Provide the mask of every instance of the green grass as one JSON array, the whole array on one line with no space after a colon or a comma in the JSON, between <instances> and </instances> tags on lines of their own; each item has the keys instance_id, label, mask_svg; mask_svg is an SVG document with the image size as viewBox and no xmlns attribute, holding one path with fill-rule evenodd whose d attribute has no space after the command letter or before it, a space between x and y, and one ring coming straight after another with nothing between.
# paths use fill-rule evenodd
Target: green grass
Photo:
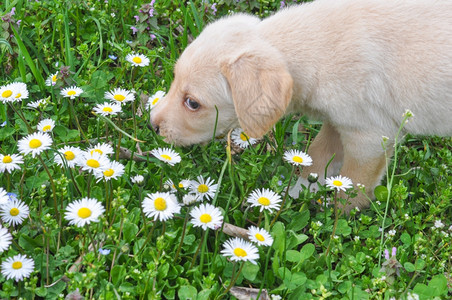
<instances>
[{"instance_id":1,"label":"green grass","mask_svg":"<svg viewBox=\"0 0 452 300\"><path fill-rule=\"evenodd\" d=\"M2 21L0 41L0 86L17 81L26 82L30 96L21 102L0 105L0 132L1 154L18 153L18 141L35 129L40 120L50 118L57 122L52 134L53 145L38 158L26 155L20 169L10 173L0 173L0 187L14 194L30 207L30 215L20 225L10 226L3 220L1 225L11 232L14 241L0 256L2 262L19 253L34 259L35 267L30 277L18 282L0 275L0 298L33 298L62 299L70 293L79 293L87 299L236 299L230 292L233 287L253 288L256 295L264 289L270 294L287 299L413 299L450 299L452 295L452 185L452 138L408 136L398 147L396 159L388 160L389 175L378 189L377 199L369 209L336 218L333 207L320 205L317 200L335 196L323 185L316 194L305 190L299 200L287 197L280 213L261 213L247 204L246 199L254 189L269 188L283 196L293 173L292 167L282 159L283 152L290 149L306 150L321 126L298 116L287 118L278 123L273 132L258 144L236 154L230 152L225 142L218 141L186 148L172 147L181 155L182 161L173 167L153 157L138 155L167 145L147 127L149 117L147 112L137 115L141 95L151 95L160 90L167 91L173 78L172 69L174 62L192 38L196 37L207 23L231 11L249 12L265 17L280 7L280 1L217 1L215 16L211 5L198 1L156 1L152 17L134 1L4 1L0 6ZM211 203L221 209L226 223L242 228L257 225L271 233L274 238L272 247L258 247L260 256L256 263L233 263L219 253L229 236L220 230L203 231L190 223L188 214L194 205L184 206L175 217L165 222L156 221L143 215L140 205L146 194L169 190L165 183L169 179L176 183L184 179L194 180L199 175L213 179L220 186ZM97 182L87 171L59 166L53 161L56 150L68 144L85 149L98 143L110 142L115 150L109 157L125 165L125 174L116 180ZM99 222L80 228L68 224L63 214L69 203L86 196L97 199L106 209ZM135 104L125 103L119 117L104 118L92 114L94 106L105 101L103 93L118 87L136 91ZM150 58L150 67L132 68L124 57L133 50ZM73 100L60 96L60 90L71 85L81 87L85 92ZM45 86L45 78L60 70L58 83L53 87ZM50 99L42 109L32 109L26 104L44 98ZM137 155L135 160L121 158L118 150L122 147ZM145 176L144 185L133 184L130 178L138 174ZM391 253L393 246L398 250L395 257L384 258L385 249ZM110 254L102 255L93 250L99 247L110 250ZM180 202L186 192L180 189L175 194ZM14 6L16 14L5 18ZM133 36L131 26L138 28ZM306 130L298 131L300 123Z\"/></svg>"}]
</instances>

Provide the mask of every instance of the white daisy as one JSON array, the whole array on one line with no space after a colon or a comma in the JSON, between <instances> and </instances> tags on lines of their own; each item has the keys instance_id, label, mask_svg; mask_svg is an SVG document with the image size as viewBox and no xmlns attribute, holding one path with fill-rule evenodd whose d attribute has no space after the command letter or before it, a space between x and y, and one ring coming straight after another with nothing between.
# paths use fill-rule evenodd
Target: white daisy
<instances>
[{"instance_id":1,"label":"white daisy","mask_svg":"<svg viewBox=\"0 0 452 300\"><path fill-rule=\"evenodd\" d=\"M20 101L20 100L28 98L28 90L26 84L21 82L14 82L1 87L0 88L0 101L5 102L13 102Z\"/></svg>"},{"instance_id":2,"label":"white daisy","mask_svg":"<svg viewBox=\"0 0 452 300\"><path fill-rule=\"evenodd\" d=\"M144 199L142 203L143 211L147 217L152 218L155 220L165 221L172 218L175 213L179 213L181 208L174 195L167 193L155 192L157 193L148 194Z\"/></svg>"},{"instance_id":3,"label":"white daisy","mask_svg":"<svg viewBox=\"0 0 452 300\"><path fill-rule=\"evenodd\" d=\"M141 175L137 175L131 178L132 183L139 184L143 183L144 179L145 178Z\"/></svg>"},{"instance_id":4,"label":"white daisy","mask_svg":"<svg viewBox=\"0 0 452 300\"><path fill-rule=\"evenodd\" d=\"M114 153L113 147L110 144L106 143L98 143L97 145L89 147L86 151L92 154L95 152L96 152L102 155L109 155Z\"/></svg>"},{"instance_id":5,"label":"white daisy","mask_svg":"<svg viewBox=\"0 0 452 300\"><path fill-rule=\"evenodd\" d=\"M125 170L125 166L122 164L116 161L110 161L109 164L103 172L96 172L95 175L97 179L98 177L98 182L102 179L108 180L120 178L123 175Z\"/></svg>"},{"instance_id":6,"label":"white daisy","mask_svg":"<svg viewBox=\"0 0 452 300\"><path fill-rule=\"evenodd\" d=\"M264 229L253 226L248 227L248 236L250 240L251 241L256 243L261 246L271 246L273 242L273 239L271 235Z\"/></svg>"},{"instance_id":7,"label":"white daisy","mask_svg":"<svg viewBox=\"0 0 452 300\"><path fill-rule=\"evenodd\" d=\"M20 101L23 99L27 99L29 94L26 84L21 82L17 82L17 87L16 92L11 100L8 101L13 102Z\"/></svg>"},{"instance_id":8,"label":"white daisy","mask_svg":"<svg viewBox=\"0 0 452 300\"><path fill-rule=\"evenodd\" d=\"M326 178L326 180L325 182L327 187L334 189L335 189L338 191L340 190L345 191L345 190L353 187L353 185L352 181L348 177L344 177L340 175L334 177Z\"/></svg>"},{"instance_id":9,"label":"white daisy","mask_svg":"<svg viewBox=\"0 0 452 300\"><path fill-rule=\"evenodd\" d=\"M132 53L130 54L128 54L125 59L133 65L131 66L137 66L141 67L148 66L150 62L149 58L148 58L144 55L140 54Z\"/></svg>"},{"instance_id":10,"label":"white daisy","mask_svg":"<svg viewBox=\"0 0 452 300\"><path fill-rule=\"evenodd\" d=\"M18 225L22 223L24 219L28 217L29 213L29 207L25 203L18 199L13 199L4 204L0 206L0 215L3 222L7 223L12 226Z\"/></svg>"},{"instance_id":11,"label":"white daisy","mask_svg":"<svg viewBox=\"0 0 452 300\"><path fill-rule=\"evenodd\" d=\"M122 103L130 102L135 100L135 96L134 96L133 92L129 91L125 89L117 88L116 88L112 90L107 92L106 91L104 96L107 100L111 100L115 102Z\"/></svg>"},{"instance_id":12,"label":"white daisy","mask_svg":"<svg viewBox=\"0 0 452 300\"><path fill-rule=\"evenodd\" d=\"M21 168L18 164L23 164L23 158L21 155L13 154L5 154L7 155L0 154L0 173L4 173L5 172L10 173L14 170L18 170Z\"/></svg>"},{"instance_id":13,"label":"white daisy","mask_svg":"<svg viewBox=\"0 0 452 300\"><path fill-rule=\"evenodd\" d=\"M186 179L182 180L177 184L177 188L176 189L176 184L170 179L169 179L164 183L172 190L170 191L176 192L178 188L179 189L186 189L190 188L191 181Z\"/></svg>"},{"instance_id":14,"label":"white daisy","mask_svg":"<svg viewBox=\"0 0 452 300\"><path fill-rule=\"evenodd\" d=\"M30 107L37 109L42 107L47 103L47 99L42 99L32 102L28 103L27 106Z\"/></svg>"},{"instance_id":15,"label":"white daisy","mask_svg":"<svg viewBox=\"0 0 452 300\"><path fill-rule=\"evenodd\" d=\"M197 195L192 193L187 193L189 194L184 195L182 199L183 205L187 206L192 204L198 201L199 199Z\"/></svg>"},{"instance_id":16,"label":"white daisy","mask_svg":"<svg viewBox=\"0 0 452 300\"><path fill-rule=\"evenodd\" d=\"M151 109L156 106L165 95L165 92L163 91L157 91L155 94L150 97L149 98L147 103L148 107L148 109Z\"/></svg>"},{"instance_id":17,"label":"white daisy","mask_svg":"<svg viewBox=\"0 0 452 300\"><path fill-rule=\"evenodd\" d=\"M77 162L82 168L84 170L95 173L96 172L102 172L106 170L109 164L109 159L104 155L99 154L101 153L95 152L83 152L80 160Z\"/></svg>"},{"instance_id":18,"label":"white daisy","mask_svg":"<svg viewBox=\"0 0 452 300\"><path fill-rule=\"evenodd\" d=\"M27 135L27 136L22 138L18 143L18 147L19 151L25 155L31 153L33 158L34 157L39 154L43 151L49 149L52 144L52 138L46 133L39 132L35 132L35 133Z\"/></svg>"},{"instance_id":19,"label":"white daisy","mask_svg":"<svg viewBox=\"0 0 452 300\"><path fill-rule=\"evenodd\" d=\"M440 220L435 220L434 225L435 228L443 228L445 226L443 222Z\"/></svg>"},{"instance_id":20,"label":"white daisy","mask_svg":"<svg viewBox=\"0 0 452 300\"><path fill-rule=\"evenodd\" d=\"M231 140L237 145L243 149L247 148L250 145L252 145L258 142L258 139L248 137L248 136L241 128L237 128L233 130L231 134Z\"/></svg>"},{"instance_id":21,"label":"white daisy","mask_svg":"<svg viewBox=\"0 0 452 300\"><path fill-rule=\"evenodd\" d=\"M54 86L56 83L58 79L58 72L55 73L50 75L49 76L46 80L45 82L46 86Z\"/></svg>"},{"instance_id":22,"label":"white daisy","mask_svg":"<svg viewBox=\"0 0 452 300\"><path fill-rule=\"evenodd\" d=\"M37 129L38 131L46 133L46 132L50 132L54 129L55 125L55 121L49 118L48 119L44 119L40 121L37 125Z\"/></svg>"},{"instance_id":23,"label":"white daisy","mask_svg":"<svg viewBox=\"0 0 452 300\"><path fill-rule=\"evenodd\" d=\"M3 228L0 224L0 253L4 252L4 251L8 250L10 243L11 245L12 240L12 236L6 228Z\"/></svg>"},{"instance_id":24,"label":"white daisy","mask_svg":"<svg viewBox=\"0 0 452 300\"><path fill-rule=\"evenodd\" d=\"M208 204L202 204L198 207L193 208L190 213L191 218L192 216L191 222L194 227L202 227L203 230L206 230L208 228L215 230L221 227L221 225L223 222L223 217L221 211L216 207L212 205L207 203Z\"/></svg>"},{"instance_id":25,"label":"white daisy","mask_svg":"<svg viewBox=\"0 0 452 300\"><path fill-rule=\"evenodd\" d=\"M9 196L7 192L1 187L0 188L0 205L7 203L9 200Z\"/></svg>"},{"instance_id":26,"label":"white daisy","mask_svg":"<svg viewBox=\"0 0 452 300\"><path fill-rule=\"evenodd\" d=\"M62 90L60 94L64 97L67 97L71 99L76 99L74 98L80 96L80 94L83 93L83 90L80 88L76 86L73 86L66 88Z\"/></svg>"},{"instance_id":27,"label":"white daisy","mask_svg":"<svg viewBox=\"0 0 452 300\"><path fill-rule=\"evenodd\" d=\"M160 160L165 162L172 166L173 166L181 161L181 158L179 154L173 150L168 148L159 148L152 150L150 153Z\"/></svg>"},{"instance_id":28,"label":"white daisy","mask_svg":"<svg viewBox=\"0 0 452 300\"><path fill-rule=\"evenodd\" d=\"M101 203L95 199L86 197L79 200L76 200L68 205L66 209L65 215L65 219L69 221L69 225L75 225L78 227L82 227L86 224L90 224L92 222L98 222L100 217L105 211L105 210Z\"/></svg>"},{"instance_id":29,"label":"white daisy","mask_svg":"<svg viewBox=\"0 0 452 300\"><path fill-rule=\"evenodd\" d=\"M16 93L16 89L12 82L9 84L5 85L0 87L0 100L3 102L8 102L11 100L9 99L14 99L14 94Z\"/></svg>"},{"instance_id":30,"label":"white daisy","mask_svg":"<svg viewBox=\"0 0 452 300\"><path fill-rule=\"evenodd\" d=\"M307 154L301 151L295 150L289 150L284 153L284 154L283 158L288 162L296 166L308 166L312 165L312 161L311 157Z\"/></svg>"},{"instance_id":31,"label":"white daisy","mask_svg":"<svg viewBox=\"0 0 452 300\"><path fill-rule=\"evenodd\" d=\"M225 248L221 252L223 256L229 257L233 261L248 261L254 264L257 264L256 260L259 259L259 255L258 250L253 244L240 238L236 237L225 242L223 246Z\"/></svg>"},{"instance_id":32,"label":"white daisy","mask_svg":"<svg viewBox=\"0 0 452 300\"><path fill-rule=\"evenodd\" d=\"M62 148L57 150L58 152L59 153L55 153L54 159L56 163L60 166L64 166L65 162L69 168L71 168L75 167L78 161L82 156L82 150L76 147L70 146L65 146Z\"/></svg>"},{"instance_id":33,"label":"white daisy","mask_svg":"<svg viewBox=\"0 0 452 300\"><path fill-rule=\"evenodd\" d=\"M199 199L199 201L203 201L205 199L212 199L214 196L217 190L218 186L218 184L214 184L214 181L209 178L211 177L209 177L205 180L201 175L197 177L197 181L193 181L192 180L190 190L191 188L192 193L196 194Z\"/></svg>"},{"instance_id":34,"label":"white daisy","mask_svg":"<svg viewBox=\"0 0 452 300\"><path fill-rule=\"evenodd\" d=\"M276 210L280 208L280 204L278 203L282 201L282 200L280 196L271 190L269 189L265 189L265 188L261 190L256 189L248 196L247 201L247 202L251 204L252 207L259 207L261 213L264 209L270 211L271 213L274 209Z\"/></svg>"},{"instance_id":35,"label":"white daisy","mask_svg":"<svg viewBox=\"0 0 452 300\"><path fill-rule=\"evenodd\" d=\"M110 116L118 114L120 111L121 113L121 104L119 103L113 103L105 102L102 104L97 104L93 109L94 112L103 116Z\"/></svg>"},{"instance_id":36,"label":"white daisy","mask_svg":"<svg viewBox=\"0 0 452 300\"><path fill-rule=\"evenodd\" d=\"M34 270L34 263L33 259L27 258L27 256L20 254L8 258L2 262L1 267L1 273L5 276L7 280L10 279L15 279L17 282L29 277Z\"/></svg>"}]
</instances>

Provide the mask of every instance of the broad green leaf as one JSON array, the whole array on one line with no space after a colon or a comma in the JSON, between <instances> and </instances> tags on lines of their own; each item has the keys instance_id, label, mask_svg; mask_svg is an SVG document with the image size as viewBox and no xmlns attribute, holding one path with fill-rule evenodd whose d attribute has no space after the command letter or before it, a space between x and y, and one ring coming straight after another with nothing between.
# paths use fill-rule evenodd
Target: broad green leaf
<instances>
[{"instance_id":1,"label":"broad green leaf","mask_svg":"<svg viewBox=\"0 0 452 300\"><path fill-rule=\"evenodd\" d=\"M119 286L122 282L126 274L126 270L124 265L116 265L112 268L111 273L112 282L115 286Z\"/></svg>"},{"instance_id":2,"label":"broad green leaf","mask_svg":"<svg viewBox=\"0 0 452 300\"><path fill-rule=\"evenodd\" d=\"M438 297L444 295L446 295L448 291L448 283L447 279L444 275L440 274L439 275L435 275L430 281L428 284L428 287L433 289L434 293L434 296Z\"/></svg>"},{"instance_id":3,"label":"broad green leaf","mask_svg":"<svg viewBox=\"0 0 452 300\"><path fill-rule=\"evenodd\" d=\"M407 263L404 263L404 267L407 272L414 272L415 270L415 265L409 262L405 262Z\"/></svg>"},{"instance_id":4,"label":"broad green leaf","mask_svg":"<svg viewBox=\"0 0 452 300\"><path fill-rule=\"evenodd\" d=\"M135 237L138 231L139 230L137 225L132 223L129 222L131 221L125 221L123 225L123 228L124 238L127 243L130 243Z\"/></svg>"},{"instance_id":5,"label":"broad green leaf","mask_svg":"<svg viewBox=\"0 0 452 300\"><path fill-rule=\"evenodd\" d=\"M246 280L254 281L260 269L261 268L257 265L251 264L253 263L246 262L243 268L242 273Z\"/></svg>"},{"instance_id":6,"label":"broad green leaf","mask_svg":"<svg viewBox=\"0 0 452 300\"><path fill-rule=\"evenodd\" d=\"M182 286L177 292L179 299L184 300L195 300L197 296L197 290L195 287L191 286Z\"/></svg>"},{"instance_id":7,"label":"broad green leaf","mask_svg":"<svg viewBox=\"0 0 452 300\"><path fill-rule=\"evenodd\" d=\"M286 253L286 260L290 262L294 262L299 263L302 258L302 256L300 252L296 250L288 250Z\"/></svg>"},{"instance_id":8,"label":"broad green leaf","mask_svg":"<svg viewBox=\"0 0 452 300\"><path fill-rule=\"evenodd\" d=\"M300 252L301 256L301 259L299 260L303 261L309 258L314 254L315 250L315 246L312 244L310 243L303 246Z\"/></svg>"},{"instance_id":9,"label":"broad green leaf","mask_svg":"<svg viewBox=\"0 0 452 300\"><path fill-rule=\"evenodd\" d=\"M348 224L347 220L343 219L339 219L341 220L338 220L337 228L336 230L336 234L340 234L344 236L346 236L350 235L351 231L351 227Z\"/></svg>"},{"instance_id":10,"label":"broad green leaf","mask_svg":"<svg viewBox=\"0 0 452 300\"><path fill-rule=\"evenodd\" d=\"M377 186L374 190L374 194L377 200L381 202L386 201L387 201L388 194L388 190L386 186L385 186L379 185L381 186Z\"/></svg>"}]
</instances>

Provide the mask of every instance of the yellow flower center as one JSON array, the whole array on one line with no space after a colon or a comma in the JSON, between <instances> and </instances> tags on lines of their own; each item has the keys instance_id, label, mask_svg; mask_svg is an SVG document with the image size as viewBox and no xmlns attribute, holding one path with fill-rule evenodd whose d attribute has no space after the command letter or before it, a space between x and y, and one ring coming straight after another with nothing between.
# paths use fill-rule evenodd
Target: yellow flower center
<instances>
[{"instance_id":1,"label":"yellow flower center","mask_svg":"<svg viewBox=\"0 0 452 300\"><path fill-rule=\"evenodd\" d=\"M66 151L64 154L64 155L66 159L66 160L70 161L74 159L75 158L75 154L71 151Z\"/></svg>"},{"instance_id":2,"label":"yellow flower center","mask_svg":"<svg viewBox=\"0 0 452 300\"><path fill-rule=\"evenodd\" d=\"M199 193L205 193L209 191L209 187L208 186L204 184L200 184L197 189Z\"/></svg>"},{"instance_id":3,"label":"yellow flower center","mask_svg":"<svg viewBox=\"0 0 452 300\"><path fill-rule=\"evenodd\" d=\"M132 61L137 64L139 64L143 61L142 60L141 58L136 56L136 57L133 58Z\"/></svg>"},{"instance_id":4,"label":"yellow flower center","mask_svg":"<svg viewBox=\"0 0 452 300\"><path fill-rule=\"evenodd\" d=\"M294 156L293 159L294 162L301 163L303 162L303 158L299 156Z\"/></svg>"},{"instance_id":5,"label":"yellow flower center","mask_svg":"<svg viewBox=\"0 0 452 300\"><path fill-rule=\"evenodd\" d=\"M261 197L258 199L258 203L264 206L266 206L270 205L270 200L268 198L264 197Z\"/></svg>"},{"instance_id":6,"label":"yellow flower center","mask_svg":"<svg viewBox=\"0 0 452 300\"><path fill-rule=\"evenodd\" d=\"M103 151L99 149L93 149L95 150L91 150L90 153L92 155L94 155L92 154L96 152L102 155L103 153Z\"/></svg>"},{"instance_id":7,"label":"yellow flower center","mask_svg":"<svg viewBox=\"0 0 452 300\"><path fill-rule=\"evenodd\" d=\"M48 125L44 126L42 130L44 131L42 132L45 132L51 130L52 126L51 128L51 125Z\"/></svg>"},{"instance_id":8,"label":"yellow flower center","mask_svg":"<svg viewBox=\"0 0 452 300\"><path fill-rule=\"evenodd\" d=\"M160 98L158 97L157 97L152 101L152 105L154 105L158 102Z\"/></svg>"},{"instance_id":9,"label":"yellow flower center","mask_svg":"<svg viewBox=\"0 0 452 300\"><path fill-rule=\"evenodd\" d=\"M212 221L212 217L208 214L204 214L200 216L200 221L203 223L208 223Z\"/></svg>"},{"instance_id":10,"label":"yellow flower center","mask_svg":"<svg viewBox=\"0 0 452 300\"><path fill-rule=\"evenodd\" d=\"M52 82L56 82L57 80L57 75L56 74L52 76Z\"/></svg>"},{"instance_id":11,"label":"yellow flower center","mask_svg":"<svg viewBox=\"0 0 452 300\"><path fill-rule=\"evenodd\" d=\"M262 242L266 240L265 239L264 236L259 233L256 233L255 236L257 240Z\"/></svg>"},{"instance_id":12,"label":"yellow flower center","mask_svg":"<svg viewBox=\"0 0 452 300\"><path fill-rule=\"evenodd\" d=\"M17 99L21 97L21 93L19 93L14 97Z\"/></svg>"},{"instance_id":13,"label":"yellow flower center","mask_svg":"<svg viewBox=\"0 0 452 300\"><path fill-rule=\"evenodd\" d=\"M341 186L344 184L342 182L338 180L334 180L333 183L333 185L337 186Z\"/></svg>"},{"instance_id":14,"label":"yellow flower center","mask_svg":"<svg viewBox=\"0 0 452 300\"><path fill-rule=\"evenodd\" d=\"M172 159L169 155L163 154L160 155L163 159L171 161Z\"/></svg>"},{"instance_id":15,"label":"yellow flower center","mask_svg":"<svg viewBox=\"0 0 452 300\"><path fill-rule=\"evenodd\" d=\"M11 163L13 161L11 156L7 155L5 156L4 156L2 160L4 164L5 163Z\"/></svg>"},{"instance_id":16,"label":"yellow flower center","mask_svg":"<svg viewBox=\"0 0 452 300\"><path fill-rule=\"evenodd\" d=\"M110 169L107 170L102 173L107 177L111 177L114 173L114 170L110 168Z\"/></svg>"},{"instance_id":17,"label":"yellow flower center","mask_svg":"<svg viewBox=\"0 0 452 300\"><path fill-rule=\"evenodd\" d=\"M32 139L29 143L29 147L33 149L39 148L42 144L42 142L38 139Z\"/></svg>"},{"instance_id":18,"label":"yellow flower center","mask_svg":"<svg viewBox=\"0 0 452 300\"><path fill-rule=\"evenodd\" d=\"M155 209L161 211L165 210L167 206L165 199L161 197L159 197L155 199L154 204Z\"/></svg>"},{"instance_id":19,"label":"yellow flower center","mask_svg":"<svg viewBox=\"0 0 452 300\"><path fill-rule=\"evenodd\" d=\"M108 113L110 113L114 110L110 107L105 107L101 110Z\"/></svg>"},{"instance_id":20,"label":"yellow flower center","mask_svg":"<svg viewBox=\"0 0 452 300\"><path fill-rule=\"evenodd\" d=\"M240 139L243 141L248 141L249 139L249 138L243 131L240 135Z\"/></svg>"},{"instance_id":21,"label":"yellow flower center","mask_svg":"<svg viewBox=\"0 0 452 300\"><path fill-rule=\"evenodd\" d=\"M126 97L125 96L120 94L115 94L113 98L118 101L123 102L121 101L125 100Z\"/></svg>"},{"instance_id":22,"label":"yellow flower center","mask_svg":"<svg viewBox=\"0 0 452 300\"><path fill-rule=\"evenodd\" d=\"M4 98L7 98L11 96L12 95L12 91L11 90L7 90L3 92L1 96Z\"/></svg>"},{"instance_id":23,"label":"yellow flower center","mask_svg":"<svg viewBox=\"0 0 452 300\"><path fill-rule=\"evenodd\" d=\"M243 257L247 256L247 252L243 249L239 248L235 248L233 252L234 252L235 255L239 257Z\"/></svg>"},{"instance_id":24,"label":"yellow flower center","mask_svg":"<svg viewBox=\"0 0 452 300\"><path fill-rule=\"evenodd\" d=\"M184 185L181 183L178 184L179 188L184 188Z\"/></svg>"},{"instance_id":25,"label":"yellow flower center","mask_svg":"<svg viewBox=\"0 0 452 300\"><path fill-rule=\"evenodd\" d=\"M16 261L12 264L12 268L16 270L21 269L22 267L22 262L18 261Z\"/></svg>"},{"instance_id":26,"label":"yellow flower center","mask_svg":"<svg viewBox=\"0 0 452 300\"><path fill-rule=\"evenodd\" d=\"M14 209L13 207L10 211L10 215L13 216L17 216L19 213L20 212L19 209L14 207Z\"/></svg>"},{"instance_id":27,"label":"yellow flower center","mask_svg":"<svg viewBox=\"0 0 452 300\"><path fill-rule=\"evenodd\" d=\"M87 160L87 165L90 167L94 168L98 168L100 167L100 163L96 160L94 159L91 159Z\"/></svg>"},{"instance_id":28,"label":"yellow flower center","mask_svg":"<svg viewBox=\"0 0 452 300\"><path fill-rule=\"evenodd\" d=\"M77 215L81 218L85 219L91 216L92 212L89 208L83 207L78 210Z\"/></svg>"},{"instance_id":29,"label":"yellow flower center","mask_svg":"<svg viewBox=\"0 0 452 300\"><path fill-rule=\"evenodd\" d=\"M67 92L67 95L71 96L76 95L76 91L72 90L71 90Z\"/></svg>"}]
</instances>

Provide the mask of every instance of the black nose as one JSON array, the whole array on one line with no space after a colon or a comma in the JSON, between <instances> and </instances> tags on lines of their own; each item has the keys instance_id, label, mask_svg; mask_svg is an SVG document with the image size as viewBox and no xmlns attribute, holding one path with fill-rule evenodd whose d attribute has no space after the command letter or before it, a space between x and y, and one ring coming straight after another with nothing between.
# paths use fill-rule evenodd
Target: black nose
<instances>
[{"instance_id":1,"label":"black nose","mask_svg":"<svg viewBox=\"0 0 452 300\"><path fill-rule=\"evenodd\" d=\"M159 133L159 126L155 124L152 124L150 121L147 125L149 129L155 131L158 135Z\"/></svg>"}]
</instances>

